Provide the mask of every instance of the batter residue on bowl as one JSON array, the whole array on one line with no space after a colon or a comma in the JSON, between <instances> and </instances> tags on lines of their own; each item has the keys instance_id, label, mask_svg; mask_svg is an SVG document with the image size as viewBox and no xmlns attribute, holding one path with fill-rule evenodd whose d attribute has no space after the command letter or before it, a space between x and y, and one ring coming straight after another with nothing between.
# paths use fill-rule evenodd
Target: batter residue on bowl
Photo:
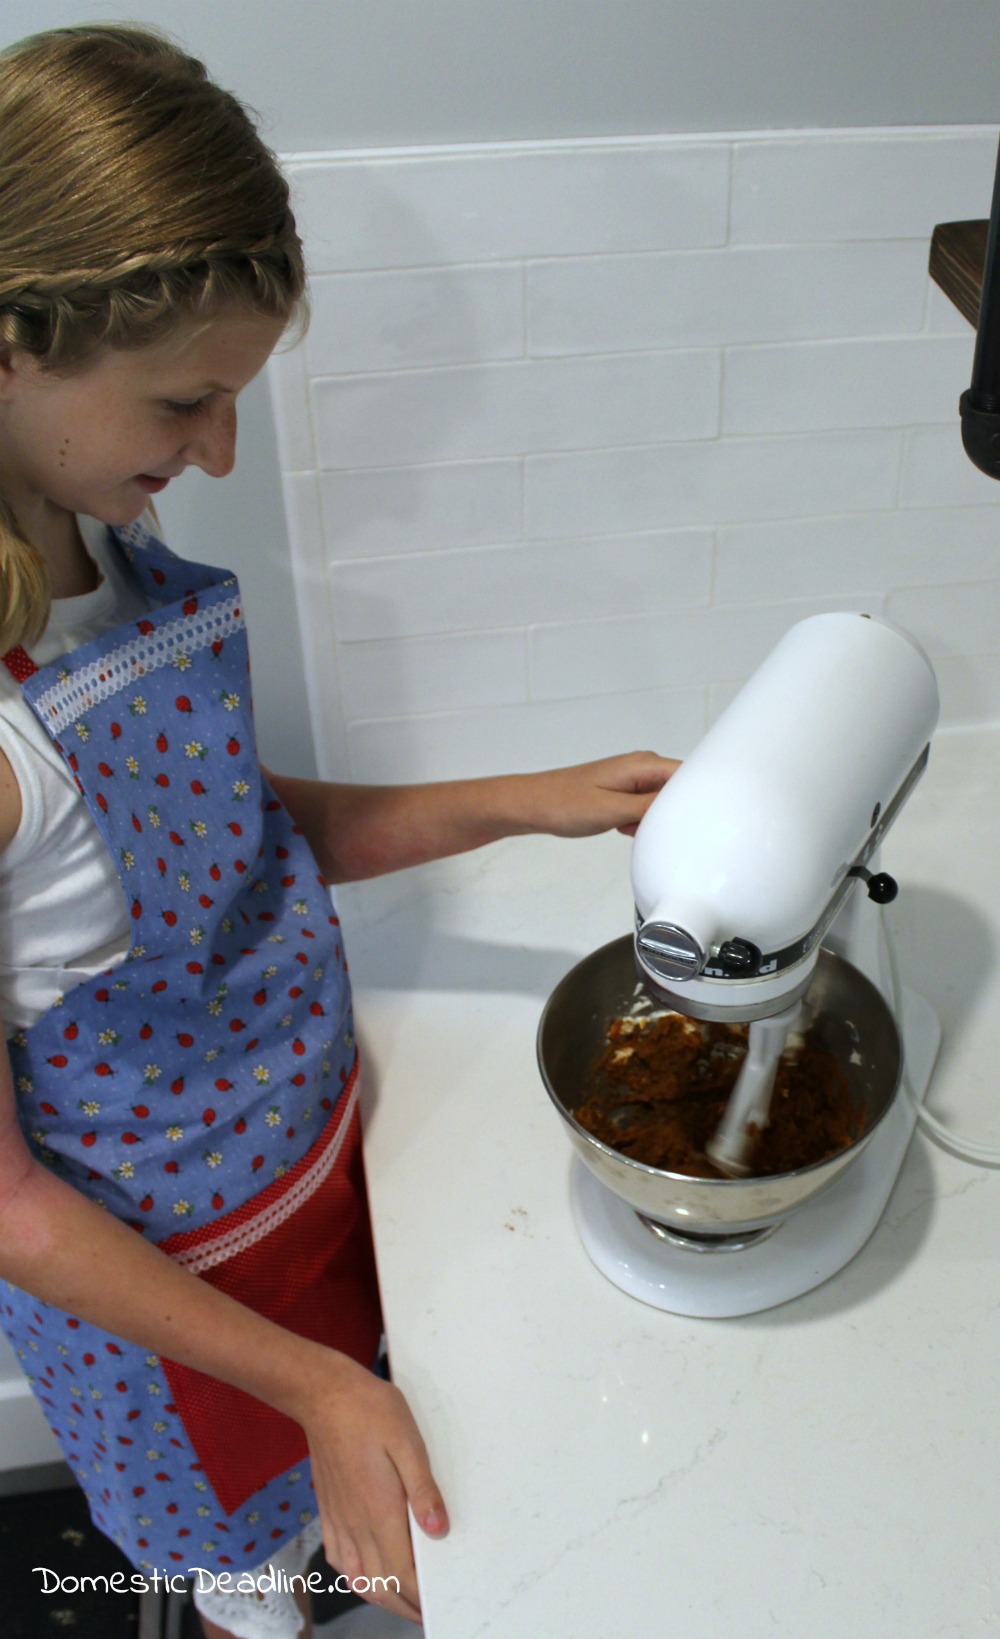
<instances>
[{"instance_id":1,"label":"batter residue on bowl","mask_svg":"<svg viewBox=\"0 0 1000 1639\"><path fill-rule=\"evenodd\" d=\"M606 1048L595 1066L594 1083L573 1115L597 1139L630 1158L656 1168L695 1177L723 1177L705 1155L705 1145L719 1126L747 1048L747 1026L697 1022L675 1013L648 1018L619 1017L610 1023ZM832 1157L863 1135L864 1113L855 1107L845 1077L833 1055L810 1041L807 1035L793 1040L778 1066L768 1123L759 1136L750 1162L753 1176L787 1173Z\"/></svg>"}]
</instances>

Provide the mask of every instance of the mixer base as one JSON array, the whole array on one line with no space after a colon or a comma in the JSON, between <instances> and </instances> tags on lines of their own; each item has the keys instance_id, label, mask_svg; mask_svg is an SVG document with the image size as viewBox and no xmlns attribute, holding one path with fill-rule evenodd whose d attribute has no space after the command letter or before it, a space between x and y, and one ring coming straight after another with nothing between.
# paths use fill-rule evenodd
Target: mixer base
<instances>
[{"instance_id":1,"label":"mixer base","mask_svg":"<svg viewBox=\"0 0 1000 1639\"><path fill-rule=\"evenodd\" d=\"M571 1185L573 1213L584 1247L596 1268L623 1291L656 1308L695 1318L731 1318L777 1306L820 1285L847 1264L869 1239L881 1218L911 1139L917 1112L901 1093L857 1161L827 1190L806 1203L764 1237L749 1244L733 1245L731 1237L699 1237L697 1247L650 1231L655 1228L597 1180L581 1161L574 1157ZM934 1011L923 998L904 988L902 1034L909 1087L918 1104L924 1099L940 1042L940 1026Z\"/></svg>"}]
</instances>

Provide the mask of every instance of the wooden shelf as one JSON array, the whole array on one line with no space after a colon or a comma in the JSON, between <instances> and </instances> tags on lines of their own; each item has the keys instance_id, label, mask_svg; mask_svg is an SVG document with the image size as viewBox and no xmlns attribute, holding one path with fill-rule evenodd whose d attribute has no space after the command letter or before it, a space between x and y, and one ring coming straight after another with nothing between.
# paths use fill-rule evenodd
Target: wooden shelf
<instances>
[{"instance_id":1,"label":"wooden shelf","mask_svg":"<svg viewBox=\"0 0 1000 1639\"><path fill-rule=\"evenodd\" d=\"M977 220L941 224L934 228L930 248L929 269L930 275L972 326L977 328L982 287L989 222Z\"/></svg>"}]
</instances>

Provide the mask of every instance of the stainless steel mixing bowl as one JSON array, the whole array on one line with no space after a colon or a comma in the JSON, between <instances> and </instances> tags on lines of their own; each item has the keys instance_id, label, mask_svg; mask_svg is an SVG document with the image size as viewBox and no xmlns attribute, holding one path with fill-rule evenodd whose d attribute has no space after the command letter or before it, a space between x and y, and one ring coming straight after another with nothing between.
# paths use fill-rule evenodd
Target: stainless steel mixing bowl
<instances>
[{"instance_id":1,"label":"stainless steel mixing bowl","mask_svg":"<svg viewBox=\"0 0 1000 1639\"><path fill-rule=\"evenodd\" d=\"M834 1053L847 1078L852 1096L865 1110L864 1136L831 1158L790 1173L747 1179L695 1178L650 1167L622 1155L593 1137L575 1118L575 1109L586 1100L596 1061L604 1050L609 1021L633 1012L638 994L632 936L624 936L589 955L564 976L543 1009L537 1040L538 1061L544 1083L579 1155L598 1180L650 1221L681 1237L731 1237L772 1228L834 1181L860 1155L897 1094L901 1071L901 1043L890 1009L877 989L860 971L833 953L821 949L814 977L804 999L803 1029L811 1029L815 1043Z\"/></svg>"}]
</instances>

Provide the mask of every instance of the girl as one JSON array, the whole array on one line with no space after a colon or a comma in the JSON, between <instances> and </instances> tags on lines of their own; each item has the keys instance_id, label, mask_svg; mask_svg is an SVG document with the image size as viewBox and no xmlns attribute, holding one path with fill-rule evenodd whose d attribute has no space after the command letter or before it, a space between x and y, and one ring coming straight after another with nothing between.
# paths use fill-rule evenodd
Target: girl
<instances>
[{"instance_id":1,"label":"girl","mask_svg":"<svg viewBox=\"0 0 1000 1639\"><path fill-rule=\"evenodd\" d=\"M294 1635L303 1618L287 1596L260 1598L255 1574L271 1560L301 1571L321 1532L327 1556L348 1578L399 1579L383 1603L416 1621L420 1613L405 1509L430 1536L444 1535L448 1516L403 1396L371 1372L381 1325L361 1166L349 989L327 884L400 868L523 831L578 835L634 826L674 765L647 753L545 774L406 788L357 788L262 776L254 749L240 593L231 574L175 558L157 539L149 499L191 464L219 477L233 466L237 397L303 307L304 269L285 183L240 105L164 39L127 28L93 26L36 36L0 56L0 998L10 1055L0 1065L0 1280L0 1316L100 1525L143 1573L192 1574L207 1636Z\"/></svg>"}]
</instances>

